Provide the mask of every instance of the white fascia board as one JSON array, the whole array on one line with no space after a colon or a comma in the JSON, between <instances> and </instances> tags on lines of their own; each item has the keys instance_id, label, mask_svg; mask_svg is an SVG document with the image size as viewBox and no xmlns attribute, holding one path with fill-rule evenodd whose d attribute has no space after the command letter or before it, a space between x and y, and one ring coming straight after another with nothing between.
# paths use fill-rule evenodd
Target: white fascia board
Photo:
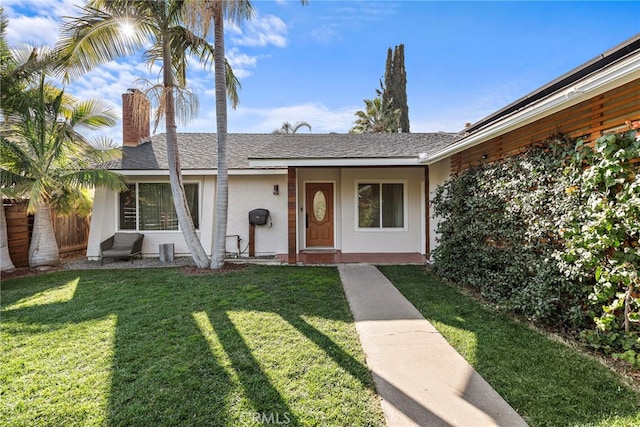
<instances>
[{"instance_id":1,"label":"white fascia board","mask_svg":"<svg viewBox=\"0 0 640 427\"><path fill-rule=\"evenodd\" d=\"M128 176L168 176L168 170L127 170L115 169L111 171L121 175Z\"/></svg>"},{"instance_id":2,"label":"white fascia board","mask_svg":"<svg viewBox=\"0 0 640 427\"><path fill-rule=\"evenodd\" d=\"M228 171L229 175L254 175L252 176L259 175L287 175L288 171L286 168L275 168L271 169L231 169Z\"/></svg>"},{"instance_id":3,"label":"white fascia board","mask_svg":"<svg viewBox=\"0 0 640 427\"><path fill-rule=\"evenodd\" d=\"M168 170L160 169L150 170L144 169L146 170L111 170L114 172L118 173L122 175L131 176L164 176L164 175L168 176L169 174ZM183 170L182 173L183 176L208 175L215 175L215 170L203 169L205 170Z\"/></svg>"},{"instance_id":4,"label":"white fascia board","mask_svg":"<svg viewBox=\"0 0 640 427\"><path fill-rule=\"evenodd\" d=\"M611 67L577 82L573 85L538 102L506 117L446 148L431 155L424 153L419 155L420 162L428 165L444 159L464 150L480 144L505 133L513 130L584 101L607 91L623 85L637 79L640 75L640 54L636 54Z\"/></svg>"},{"instance_id":5,"label":"white fascia board","mask_svg":"<svg viewBox=\"0 0 640 427\"><path fill-rule=\"evenodd\" d=\"M285 159L250 159L249 164L253 167L357 167L368 166L372 167L383 166L414 166L419 165L418 157L410 157L408 158L339 158L293 159L289 158Z\"/></svg>"},{"instance_id":6,"label":"white fascia board","mask_svg":"<svg viewBox=\"0 0 640 427\"><path fill-rule=\"evenodd\" d=\"M273 168L274 169L228 169L228 175L278 175L287 174L287 168L281 168L277 169ZM127 176L168 176L169 174L168 170L111 170L114 172ZM182 176L217 176L217 169L201 169L195 170L182 170Z\"/></svg>"}]
</instances>

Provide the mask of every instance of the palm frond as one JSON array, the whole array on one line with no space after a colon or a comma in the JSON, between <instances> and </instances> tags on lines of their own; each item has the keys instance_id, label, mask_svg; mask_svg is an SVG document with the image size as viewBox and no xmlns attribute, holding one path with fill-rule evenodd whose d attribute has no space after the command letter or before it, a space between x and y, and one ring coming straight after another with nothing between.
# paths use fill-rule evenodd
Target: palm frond
<instances>
[{"instance_id":1,"label":"palm frond","mask_svg":"<svg viewBox=\"0 0 640 427\"><path fill-rule=\"evenodd\" d=\"M99 99L92 99L76 103L70 113L66 118L70 125L77 128L84 128L91 130L114 126L116 123L117 116L112 107L103 100Z\"/></svg>"},{"instance_id":2,"label":"palm frond","mask_svg":"<svg viewBox=\"0 0 640 427\"><path fill-rule=\"evenodd\" d=\"M1 136L0 141L0 163L3 169L17 176L28 176L40 169L36 157L36 153L32 146L27 143L23 140L12 140ZM3 182L3 184L11 183L11 181Z\"/></svg>"},{"instance_id":3,"label":"palm frond","mask_svg":"<svg viewBox=\"0 0 640 427\"><path fill-rule=\"evenodd\" d=\"M27 213L34 213L37 207L41 202L49 199L50 193L52 186L50 182L48 183L41 179L37 179L32 182L30 186L26 189L25 196L29 201L27 208Z\"/></svg>"},{"instance_id":4,"label":"palm frond","mask_svg":"<svg viewBox=\"0 0 640 427\"><path fill-rule=\"evenodd\" d=\"M125 177L112 171L101 169L94 169L90 170L84 170L68 172L60 177L60 182L62 183L62 187L79 188L89 187L87 188L105 187L115 191L123 191L126 187Z\"/></svg>"},{"instance_id":5,"label":"palm frond","mask_svg":"<svg viewBox=\"0 0 640 427\"><path fill-rule=\"evenodd\" d=\"M110 155L113 159L121 157L122 152L119 146L115 144L113 140L109 138L105 137L97 137L91 139L88 141L91 147L97 151Z\"/></svg>"},{"instance_id":6,"label":"palm frond","mask_svg":"<svg viewBox=\"0 0 640 427\"><path fill-rule=\"evenodd\" d=\"M193 28L197 28L205 37L210 33L214 16L217 8L221 7L223 15L229 22L238 23L251 19L256 15L250 0L229 0L221 1L199 0L194 0L186 3L182 9L183 19Z\"/></svg>"},{"instance_id":7,"label":"palm frond","mask_svg":"<svg viewBox=\"0 0 640 427\"><path fill-rule=\"evenodd\" d=\"M42 73L50 69L57 60L54 52L47 46L42 46L38 47L27 43L20 43L10 49L13 66L10 71L10 77L17 80L24 80L32 82Z\"/></svg>"},{"instance_id":8,"label":"palm frond","mask_svg":"<svg viewBox=\"0 0 640 427\"><path fill-rule=\"evenodd\" d=\"M225 57L226 76L225 74L227 90L227 96L231 103L231 107L235 110L239 104L239 93L238 93L241 88L241 84L235 75L232 68L229 63Z\"/></svg>"},{"instance_id":9,"label":"palm frond","mask_svg":"<svg viewBox=\"0 0 640 427\"><path fill-rule=\"evenodd\" d=\"M85 218L90 216L92 212L93 202L93 192L89 189L85 188L81 189L77 198L71 210L78 215Z\"/></svg>"},{"instance_id":10,"label":"palm frond","mask_svg":"<svg viewBox=\"0 0 640 427\"><path fill-rule=\"evenodd\" d=\"M197 96L191 92L188 88L176 87L174 91L174 94L176 118L180 123L184 124L196 117L199 109L199 101Z\"/></svg>"},{"instance_id":11,"label":"palm frond","mask_svg":"<svg viewBox=\"0 0 640 427\"><path fill-rule=\"evenodd\" d=\"M23 193L25 190L33 181L31 178L25 176L14 172L10 170L0 166L0 189L5 190L11 189L15 193Z\"/></svg>"},{"instance_id":12,"label":"palm frond","mask_svg":"<svg viewBox=\"0 0 640 427\"><path fill-rule=\"evenodd\" d=\"M72 80L106 62L134 53L150 39L149 34L153 32L153 28L138 15L133 14L130 7L125 7L119 10L113 10L116 2L94 2L95 6L89 5L80 8L82 15L75 17L66 17L61 27L61 33L59 41L56 47L56 53L61 60L60 64L66 80ZM135 31L125 33L122 29L122 22L130 22ZM108 12L96 6L111 6Z\"/></svg>"},{"instance_id":13,"label":"palm frond","mask_svg":"<svg viewBox=\"0 0 640 427\"><path fill-rule=\"evenodd\" d=\"M95 169L103 169L105 164L121 158L122 156L122 152L121 148L115 145L112 139L104 137L98 137L87 141L84 159L83 167Z\"/></svg>"},{"instance_id":14,"label":"palm frond","mask_svg":"<svg viewBox=\"0 0 640 427\"><path fill-rule=\"evenodd\" d=\"M166 98L164 95L164 86L161 84L153 84L147 81L150 86L144 91L145 94L155 108L153 116L153 132L155 133L159 125L164 119L166 108Z\"/></svg>"}]
</instances>

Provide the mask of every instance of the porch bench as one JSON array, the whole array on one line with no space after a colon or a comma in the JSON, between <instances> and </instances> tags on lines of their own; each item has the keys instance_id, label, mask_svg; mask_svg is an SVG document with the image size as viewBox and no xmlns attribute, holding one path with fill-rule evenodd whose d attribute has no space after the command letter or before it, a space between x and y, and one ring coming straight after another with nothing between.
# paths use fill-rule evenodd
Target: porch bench
<instances>
[{"instance_id":1,"label":"porch bench","mask_svg":"<svg viewBox=\"0 0 640 427\"><path fill-rule=\"evenodd\" d=\"M129 258L132 264L133 262L133 257L137 255L142 257L141 252L144 235L140 233L129 233L119 232L100 243L101 257L101 265L103 265L104 258Z\"/></svg>"}]
</instances>

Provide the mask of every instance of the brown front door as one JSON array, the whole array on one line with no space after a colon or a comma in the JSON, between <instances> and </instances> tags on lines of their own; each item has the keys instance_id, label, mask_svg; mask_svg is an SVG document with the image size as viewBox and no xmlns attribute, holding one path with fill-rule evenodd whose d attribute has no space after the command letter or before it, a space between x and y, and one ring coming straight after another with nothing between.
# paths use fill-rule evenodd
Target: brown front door
<instances>
[{"instance_id":1,"label":"brown front door","mask_svg":"<svg viewBox=\"0 0 640 427\"><path fill-rule=\"evenodd\" d=\"M305 189L306 195L306 247L334 247L334 228L333 195L333 183L306 183Z\"/></svg>"}]
</instances>

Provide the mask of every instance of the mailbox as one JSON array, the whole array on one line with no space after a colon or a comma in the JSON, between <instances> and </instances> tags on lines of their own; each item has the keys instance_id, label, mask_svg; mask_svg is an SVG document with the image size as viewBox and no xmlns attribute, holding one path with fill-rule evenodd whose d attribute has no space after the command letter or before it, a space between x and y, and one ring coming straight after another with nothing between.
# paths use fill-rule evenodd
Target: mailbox
<instances>
[{"instance_id":1,"label":"mailbox","mask_svg":"<svg viewBox=\"0 0 640 427\"><path fill-rule=\"evenodd\" d=\"M269 215L269 210L259 208L261 209L255 209L250 211L248 215L249 219L249 223L253 225L263 225L267 224L267 222Z\"/></svg>"}]
</instances>

